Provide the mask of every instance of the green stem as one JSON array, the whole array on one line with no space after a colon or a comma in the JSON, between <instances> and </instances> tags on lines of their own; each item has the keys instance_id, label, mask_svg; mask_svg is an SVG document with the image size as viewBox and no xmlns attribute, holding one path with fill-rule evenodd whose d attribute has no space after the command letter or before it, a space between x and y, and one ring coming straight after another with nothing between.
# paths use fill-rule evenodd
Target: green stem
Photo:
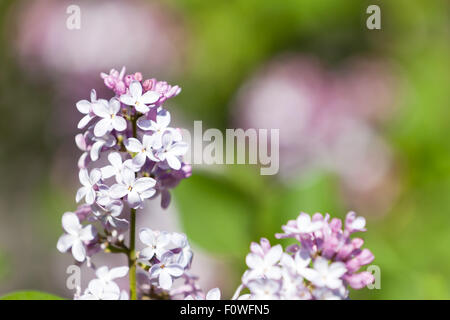
<instances>
[{"instance_id":1,"label":"green stem","mask_svg":"<svg viewBox=\"0 0 450 320\"><path fill-rule=\"evenodd\" d=\"M137 262L135 246L136 219L136 210L131 208L130 225L130 240L128 256L129 271L130 293L130 300L137 300L136 281L136 262Z\"/></svg>"},{"instance_id":2,"label":"green stem","mask_svg":"<svg viewBox=\"0 0 450 320\"><path fill-rule=\"evenodd\" d=\"M130 300L137 300L136 279L136 269L137 261L135 245L136 221L136 209L131 209L130 220L130 240L128 256L129 271L130 293ZM132 123L133 137L137 139L137 114L132 119Z\"/></svg>"}]
</instances>

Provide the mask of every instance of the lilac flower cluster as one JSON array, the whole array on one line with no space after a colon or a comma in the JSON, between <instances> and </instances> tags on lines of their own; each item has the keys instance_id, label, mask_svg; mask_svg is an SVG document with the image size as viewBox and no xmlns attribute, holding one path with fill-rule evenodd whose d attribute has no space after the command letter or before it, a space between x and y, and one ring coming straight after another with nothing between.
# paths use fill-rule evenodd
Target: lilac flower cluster
<instances>
[{"instance_id":1,"label":"lilac flower cluster","mask_svg":"<svg viewBox=\"0 0 450 320\"><path fill-rule=\"evenodd\" d=\"M82 100L75 105L84 116L77 126L85 132L76 136L76 143L83 152L78 162L80 186L76 194L76 202L84 201L75 212L65 212L62 218L64 233L58 240L57 249L62 252L71 252L76 262L95 269L96 278L90 281L83 293L79 287L74 298L82 300L162 299L215 300L221 297L220 289L215 288L205 293L198 284L197 277L189 273L194 255L185 234L141 228L137 234L141 244L140 249L136 251L136 212L145 206L145 200L161 196L161 207L166 208L170 202L169 190L191 174L191 167L182 160L188 146L182 141L179 129L170 127L170 113L162 107L164 102L180 93L181 88L153 79L143 80L141 73L125 75L125 68L120 71L113 70L108 74L101 74L105 85L115 93L111 100L99 99L93 89L90 101ZM363 239L350 237L354 232L365 231L365 219L351 212L346 216L344 229L341 220L316 213L312 218L304 212L281 228L285 233L275 235L279 238L291 238L298 241L283 251L281 245L271 246L268 240L264 238L258 243L251 243L251 251L246 258L248 268L233 299L344 299L348 297L348 286L358 290L375 281L372 274L366 271L358 272L361 267L373 261L374 255L367 249L362 249ZM105 266L96 267L92 260L93 255L102 251L110 253L124 253L128 259L128 265L109 269ZM115 280L129 275L129 288L121 288ZM125 244L125 236L129 233L129 244ZM250 292L241 295L242 289Z\"/></svg>"},{"instance_id":2,"label":"lilac flower cluster","mask_svg":"<svg viewBox=\"0 0 450 320\"><path fill-rule=\"evenodd\" d=\"M144 80L140 73L125 75L125 67L120 72L114 69L108 74L101 74L106 86L114 92L114 96L109 100L98 98L95 90L91 91L90 101L84 100L77 102L76 107L84 115L78 124L78 129L85 129L85 132L76 136L76 143L83 153L78 161L80 186L76 194L76 202L84 201L75 212L66 212L62 218L62 225L65 232L58 240L57 249L62 252L71 252L78 264L86 262L89 267L95 268L91 260L92 255L101 251L127 254L130 266L109 269L105 266L96 269L97 279L92 280L84 293L78 292L75 298L84 299L128 299L128 294L117 286L113 279L123 277L129 272L131 300L137 298L136 270L138 266L147 273L153 289L161 289L167 291L172 287L173 279L181 277L190 266L192 254L185 235L180 234L154 231L147 229L141 229L138 236L145 247L139 254L135 248L135 222L137 209L143 209L146 199L153 199L160 195L162 208L166 208L170 202L169 190L191 174L191 167L182 160L189 146L182 139L180 130L169 126L171 121L170 114L163 106L164 102L180 93L180 88L155 79ZM130 245L125 245L125 235L129 231ZM99 165L106 160L108 165Z\"/></svg>"},{"instance_id":3,"label":"lilac flower cluster","mask_svg":"<svg viewBox=\"0 0 450 320\"><path fill-rule=\"evenodd\" d=\"M245 259L249 269L244 273L241 284L235 294L234 299L299 299L303 300L320 299L348 299L348 286L358 290L375 281L373 275L367 271L357 272L361 267L372 262L374 257L370 250L362 248L363 242L362 238L349 238L354 232L365 231L365 218L356 216L355 212L349 212L346 217L344 229L340 219L334 218L330 220L330 216L317 213L311 218L307 213L301 213L296 220L292 220L282 227L284 233L275 235L278 239L285 238L292 238L299 242L289 246L284 253L281 245L271 246L268 240L263 237L259 243L251 243L251 251ZM240 295L244 288L248 289L250 293Z\"/></svg>"}]
</instances>

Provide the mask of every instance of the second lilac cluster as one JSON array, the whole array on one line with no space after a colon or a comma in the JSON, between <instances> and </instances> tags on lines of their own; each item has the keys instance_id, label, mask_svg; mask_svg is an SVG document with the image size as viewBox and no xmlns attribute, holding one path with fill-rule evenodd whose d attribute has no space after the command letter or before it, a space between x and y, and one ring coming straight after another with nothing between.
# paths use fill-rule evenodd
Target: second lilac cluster
<instances>
[{"instance_id":1,"label":"second lilac cluster","mask_svg":"<svg viewBox=\"0 0 450 320\"><path fill-rule=\"evenodd\" d=\"M349 212L346 217L344 229L340 219L334 218L330 220L330 216L317 213L312 216L301 212L296 220L292 220L282 227L284 233L276 234L277 238L292 238L299 242L290 246L284 251L281 245L272 246L267 239L262 238L260 243L251 243L251 251L245 259L249 269L243 275L242 282L235 295L234 299L300 299L304 300L319 299L348 299L348 285L354 289L361 289L374 281L373 275L367 271L358 271L361 267L372 262L374 257L370 250L361 248L364 242L361 238L351 238L352 233L365 231L365 218L356 216L355 212ZM241 291L246 288L250 293L241 295Z\"/></svg>"}]
</instances>

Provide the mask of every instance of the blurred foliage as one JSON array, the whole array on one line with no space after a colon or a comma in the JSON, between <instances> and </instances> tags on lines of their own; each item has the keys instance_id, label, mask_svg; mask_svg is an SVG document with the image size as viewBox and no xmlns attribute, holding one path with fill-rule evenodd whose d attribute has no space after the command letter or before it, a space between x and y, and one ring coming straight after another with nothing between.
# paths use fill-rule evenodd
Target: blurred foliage
<instances>
[{"instance_id":1,"label":"blurred foliage","mask_svg":"<svg viewBox=\"0 0 450 320\"><path fill-rule=\"evenodd\" d=\"M312 0L287 0L281 4L275 1L267 0L216 1L212 2L195 0L172 0L172 4L183 13L187 27L191 34L189 55L187 59L185 75L180 79L184 92L179 98L180 104L189 111L185 116L205 121L216 127L225 127L229 116L228 107L235 92L252 71L279 52L301 50L334 61L367 47L361 24L365 10L364 1L355 0L340 2L329 0L316 1ZM317 37L318 33L324 33L326 37Z\"/></svg>"},{"instance_id":2,"label":"blurred foliage","mask_svg":"<svg viewBox=\"0 0 450 320\"><path fill-rule=\"evenodd\" d=\"M252 72L276 55L285 52L298 52L317 56L332 66L351 56L362 54L374 54L393 61L404 81L404 88L395 117L382 126L382 133L393 149L401 186L401 194L390 210L379 217L368 217L368 232L364 233L365 246L373 251L376 257L374 264L381 267L381 290L363 290L351 293L351 298L382 299L450 299L450 179L450 110L448 106L450 99L450 4L447 0L415 1L399 0L379 3L382 11L382 31L368 31L365 26L365 8L375 1L289 0L279 2L271 0L230 0L214 1L192 0L170 0L169 5L179 13L189 35L185 69L177 81L183 88L183 94L176 99L187 119L203 119L208 126L222 128L229 127L230 106L237 90ZM248 252L250 243L264 236L275 242L274 235L287 220L296 217L299 211L328 213L342 218L350 208L341 198L339 183L331 173L318 173L287 185L269 177L261 177L255 167L229 166L221 174L197 171L174 192L183 227L191 240L212 253L231 261L240 273L244 267L244 256ZM54 241L59 229L59 218L63 211L71 209L72 194L48 179L56 146L63 141L73 141L71 137L52 137L47 131L53 91L50 83L30 81L20 68L9 46L5 45L0 49L0 108L2 114L0 132L4 138L1 145L0 160L4 182L1 190L8 210L1 215L27 216L26 223L33 224L37 252L54 251ZM25 193L32 201L34 212L14 212L14 207ZM0 6L0 24L6 25L10 1L1 1ZM8 30L2 30L0 40L5 44ZM4 266L0 255L0 279ZM18 171L28 178L17 179ZM232 280L237 286L238 277Z\"/></svg>"},{"instance_id":3,"label":"blurred foliage","mask_svg":"<svg viewBox=\"0 0 450 320\"><path fill-rule=\"evenodd\" d=\"M64 300L64 299L54 295L37 291L17 291L19 292L14 292L0 297L0 300Z\"/></svg>"}]
</instances>

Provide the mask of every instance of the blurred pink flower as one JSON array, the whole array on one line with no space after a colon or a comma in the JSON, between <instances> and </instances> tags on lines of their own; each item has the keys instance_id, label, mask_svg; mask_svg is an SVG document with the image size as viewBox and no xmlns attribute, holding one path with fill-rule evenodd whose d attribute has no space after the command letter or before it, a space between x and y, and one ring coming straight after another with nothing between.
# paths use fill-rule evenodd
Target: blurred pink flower
<instances>
[{"instance_id":1,"label":"blurred pink flower","mask_svg":"<svg viewBox=\"0 0 450 320\"><path fill-rule=\"evenodd\" d=\"M15 8L13 21L17 24L17 33L14 39L16 50L25 68L64 75L71 74L95 73L115 67L128 66L129 70L138 69L154 74L162 71L166 72L170 69L175 70L179 67L185 39L179 19L167 8L158 3L149 3L140 0L122 1L91 1L81 0L76 3L81 9L81 28L77 30L69 30L66 26L66 19L70 16L66 12L66 8L73 3L69 1L53 0L38 0L36 1L22 1Z\"/></svg>"},{"instance_id":2,"label":"blurred pink flower","mask_svg":"<svg viewBox=\"0 0 450 320\"><path fill-rule=\"evenodd\" d=\"M326 70L316 58L302 56L282 56L267 64L239 90L234 107L234 122L237 126L245 128L280 128L280 176L287 180L315 170L328 170L336 173L342 178L345 188L360 192L368 192L384 182L389 175L392 167L392 158L390 148L377 131L376 123L389 117L393 109L394 97L396 83L387 64L376 60L352 59L338 71L331 72Z\"/></svg>"}]
</instances>

